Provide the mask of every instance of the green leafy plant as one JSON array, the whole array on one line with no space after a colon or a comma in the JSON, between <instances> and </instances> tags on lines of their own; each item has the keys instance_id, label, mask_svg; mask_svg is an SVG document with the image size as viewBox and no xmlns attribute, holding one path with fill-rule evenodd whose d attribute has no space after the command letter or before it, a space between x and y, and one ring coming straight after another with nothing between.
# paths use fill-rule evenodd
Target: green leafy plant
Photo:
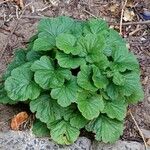
<instances>
[{"instance_id":1,"label":"green leafy plant","mask_svg":"<svg viewBox=\"0 0 150 150\"><path fill-rule=\"evenodd\" d=\"M64 144L68 145L74 142L78 137L80 133L80 129L84 128L88 131L95 133L96 140L106 142L113 142L117 140L123 132L123 123L126 113L128 104L135 103L143 99L143 92L140 81L140 73L139 64L133 53L129 52L126 46L126 43L115 30L109 28L106 22L100 19L91 19L87 21L79 21L63 16L62 17L42 19L38 26L38 33L29 40L29 43L26 49L21 49L15 52L14 60L9 64L0 86L0 102L6 104L6 103L13 104L20 101L29 103L30 109L38 119L33 126L33 131L36 135L43 136L50 135L53 140L60 144Z\"/></svg>"}]
</instances>

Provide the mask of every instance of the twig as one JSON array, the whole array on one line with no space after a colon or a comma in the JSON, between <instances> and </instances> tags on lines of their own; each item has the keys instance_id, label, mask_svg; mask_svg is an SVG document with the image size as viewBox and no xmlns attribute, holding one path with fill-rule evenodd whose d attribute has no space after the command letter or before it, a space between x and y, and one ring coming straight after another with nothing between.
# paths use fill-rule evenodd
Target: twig
<instances>
[{"instance_id":1,"label":"twig","mask_svg":"<svg viewBox=\"0 0 150 150\"><path fill-rule=\"evenodd\" d=\"M84 9L83 8L83 12L85 12L91 16L97 19L98 17L93 14L90 12Z\"/></svg>"},{"instance_id":2,"label":"twig","mask_svg":"<svg viewBox=\"0 0 150 150\"><path fill-rule=\"evenodd\" d=\"M139 24L138 27L133 31L128 34L131 36L138 32L139 31L145 29L143 27L139 28Z\"/></svg>"},{"instance_id":3,"label":"twig","mask_svg":"<svg viewBox=\"0 0 150 150\"><path fill-rule=\"evenodd\" d=\"M52 6L46 6L46 7L39 9L37 9L37 12L41 12L45 10L50 7Z\"/></svg>"},{"instance_id":4,"label":"twig","mask_svg":"<svg viewBox=\"0 0 150 150\"><path fill-rule=\"evenodd\" d=\"M122 8L120 21L120 35L122 35L122 26L123 18L124 10L126 6L127 2L127 0L125 0L125 2Z\"/></svg>"},{"instance_id":5,"label":"twig","mask_svg":"<svg viewBox=\"0 0 150 150\"><path fill-rule=\"evenodd\" d=\"M137 128L141 137L142 137L145 147L146 150L147 150L148 146L147 145L143 134L136 121L130 109L129 112L129 113Z\"/></svg>"}]
</instances>

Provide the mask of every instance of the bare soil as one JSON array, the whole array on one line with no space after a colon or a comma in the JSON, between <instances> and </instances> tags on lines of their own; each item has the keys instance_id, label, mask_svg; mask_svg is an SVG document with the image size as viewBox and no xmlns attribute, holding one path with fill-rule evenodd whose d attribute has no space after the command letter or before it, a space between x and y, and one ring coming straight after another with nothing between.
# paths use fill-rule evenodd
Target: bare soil
<instances>
[{"instance_id":1,"label":"bare soil","mask_svg":"<svg viewBox=\"0 0 150 150\"><path fill-rule=\"evenodd\" d=\"M0 2L0 54L4 53L0 63L0 75L4 72L8 63L10 62L13 57L13 53L15 49L25 47L27 42L32 35L36 32L36 28L39 20L42 16L48 16L52 17L61 15L65 15L82 20L92 17L100 17L110 22L115 22L110 25L118 31L120 26L116 26L115 23L119 23L120 19L122 4L121 0L83 0L61 0L63 1L55 0L44 1L40 0L24 0L25 6L23 9L19 8L17 4L13 2L6 2L2 4ZM138 103L138 105L133 105L129 107L133 114L140 128L150 130L150 31L150 25L129 25L122 27L123 33L123 37L128 41L130 49L137 57L140 63L141 69L141 79L145 93L145 97L143 102ZM0 131L4 131L9 129L10 118L18 112L23 110L16 106L0 105ZM122 137L123 140L127 140L142 141L137 128L132 120L130 115L127 114L125 125L124 135ZM142 11L143 7L150 10L150 4L149 0L141 1L143 0L132 0L132 4L134 8L129 8L134 10L135 18L131 21L140 21L141 19L138 14L138 12ZM117 5L116 11L112 11L112 5ZM133 33L137 28L141 28L137 32ZM16 17L21 17L18 22ZM14 30L13 34L11 32Z\"/></svg>"}]
</instances>

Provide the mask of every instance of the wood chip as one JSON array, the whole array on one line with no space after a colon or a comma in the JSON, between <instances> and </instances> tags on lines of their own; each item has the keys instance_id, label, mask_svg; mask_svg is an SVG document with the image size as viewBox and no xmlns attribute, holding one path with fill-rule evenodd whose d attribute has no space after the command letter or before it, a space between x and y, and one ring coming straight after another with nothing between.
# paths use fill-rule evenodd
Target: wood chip
<instances>
[{"instance_id":1,"label":"wood chip","mask_svg":"<svg viewBox=\"0 0 150 150\"><path fill-rule=\"evenodd\" d=\"M148 80L149 79L147 75L142 82L145 86L146 85L148 81Z\"/></svg>"},{"instance_id":2,"label":"wood chip","mask_svg":"<svg viewBox=\"0 0 150 150\"><path fill-rule=\"evenodd\" d=\"M133 11L130 11L127 7L124 12L123 19L125 21L132 21L135 15Z\"/></svg>"},{"instance_id":3,"label":"wood chip","mask_svg":"<svg viewBox=\"0 0 150 150\"><path fill-rule=\"evenodd\" d=\"M116 12L117 8L118 8L118 4L114 4L110 6L109 9L112 13Z\"/></svg>"},{"instance_id":4,"label":"wood chip","mask_svg":"<svg viewBox=\"0 0 150 150\"><path fill-rule=\"evenodd\" d=\"M150 139L147 140L147 145L149 145L150 147Z\"/></svg>"}]
</instances>

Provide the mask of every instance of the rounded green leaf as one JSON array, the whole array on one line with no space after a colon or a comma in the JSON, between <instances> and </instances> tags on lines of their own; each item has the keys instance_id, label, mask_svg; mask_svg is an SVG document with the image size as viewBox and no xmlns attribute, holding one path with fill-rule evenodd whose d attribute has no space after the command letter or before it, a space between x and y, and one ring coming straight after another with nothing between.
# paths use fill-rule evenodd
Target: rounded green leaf
<instances>
[{"instance_id":1,"label":"rounded green leaf","mask_svg":"<svg viewBox=\"0 0 150 150\"><path fill-rule=\"evenodd\" d=\"M93 74L92 78L94 82L94 85L98 88L103 89L101 88L105 89L109 82L106 76L104 76L101 72L99 68L93 65Z\"/></svg>"},{"instance_id":2,"label":"rounded green leaf","mask_svg":"<svg viewBox=\"0 0 150 150\"><path fill-rule=\"evenodd\" d=\"M6 91L4 88L4 82L3 84L0 80L1 84L0 82L0 104L15 104L18 102L14 101L7 96L7 92Z\"/></svg>"},{"instance_id":3,"label":"rounded green leaf","mask_svg":"<svg viewBox=\"0 0 150 150\"><path fill-rule=\"evenodd\" d=\"M77 108L76 104L73 104L67 107L66 108L63 116L64 118L64 120L69 121L71 117L72 118L76 113L80 113L78 109Z\"/></svg>"},{"instance_id":4,"label":"rounded green leaf","mask_svg":"<svg viewBox=\"0 0 150 150\"><path fill-rule=\"evenodd\" d=\"M82 35L83 31L84 23L86 22L79 20L75 20L74 25L75 26L71 29L71 33L76 37L80 37Z\"/></svg>"},{"instance_id":5,"label":"rounded green leaf","mask_svg":"<svg viewBox=\"0 0 150 150\"><path fill-rule=\"evenodd\" d=\"M72 34L62 33L64 34L60 34L60 35L56 37L56 44L57 48L63 51L65 51L63 52L67 54L71 53L75 53L73 52L77 49L75 47L76 39Z\"/></svg>"},{"instance_id":6,"label":"rounded green leaf","mask_svg":"<svg viewBox=\"0 0 150 150\"><path fill-rule=\"evenodd\" d=\"M127 47L126 49L126 46L116 46L113 53L113 57L114 61L113 65L113 69L119 71L123 72L127 70L132 70L138 73L139 73L139 64L137 59L134 54L130 52L129 54Z\"/></svg>"},{"instance_id":7,"label":"rounded green leaf","mask_svg":"<svg viewBox=\"0 0 150 150\"><path fill-rule=\"evenodd\" d=\"M81 50L82 48L81 55L81 56L85 56L86 57L86 61L90 63L99 62L101 59L102 58L104 57L103 51L105 43L103 36L99 36L94 34L88 34L84 37L80 37L80 38L77 43L78 46Z\"/></svg>"},{"instance_id":8,"label":"rounded green leaf","mask_svg":"<svg viewBox=\"0 0 150 150\"><path fill-rule=\"evenodd\" d=\"M126 97L126 102L128 102L130 104L134 104L138 102L138 101L142 101L144 98L144 93L143 89L141 85L140 84L130 96Z\"/></svg>"},{"instance_id":9,"label":"rounded green leaf","mask_svg":"<svg viewBox=\"0 0 150 150\"><path fill-rule=\"evenodd\" d=\"M33 72L31 72L30 68L31 64L30 63L26 63L26 64L19 67L15 69L11 72L11 76L7 78L7 80L5 82L5 90L6 90L8 95L12 100L19 101L24 101L30 99L32 100L37 98L40 94L41 88L32 80L33 76Z\"/></svg>"},{"instance_id":10,"label":"rounded green leaf","mask_svg":"<svg viewBox=\"0 0 150 150\"><path fill-rule=\"evenodd\" d=\"M83 117L80 113L77 113L71 116L73 117L70 118L70 122L71 126L75 127L79 129L83 128L88 122L88 120Z\"/></svg>"},{"instance_id":11,"label":"rounded green leaf","mask_svg":"<svg viewBox=\"0 0 150 150\"><path fill-rule=\"evenodd\" d=\"M35 51L45 51L52 50L53 49L55 45L55 41L53 37L49 35L50 36L46 35L48 36L42 35L44 36L40 35L34 42L32 50L33 49Z\"/></svg>"},{"instance_id":12,"label":"rounded green leaf","mask_svg":"<svg viewBox=\"0 0 150 150\"><path fill-rule=\"evenodd\" d=\"M105 142L106 143L110 142L110 143L114 142L119 139L119 138L123 133L123 122L118 121L114 119L112 119L106 116L100 115L99 117L95 119L90 122L89 123L86 127L87 130L90 131L94 132L96 134L95 139L96 137L96 140Z\"/></svg>"},{"instance_id":13,"label":"rounded green leaf","mask_svg":"<svg viewBox=\"0 0 150 150\"><path fill-rule=\"evenodd\" d=\"M65 145L69 145L75 142L77 139L80 133L79 129L76 128L71 126L70 123L63 120L61 120L56 122L55 122L50 125L51 132L50 130L51 137L53 140L59 144Z\"/></svg>"},{"instance_id":14,"label":"rounded green leaf","mask_svg":"<svg viewBox=\"0 0 150 150\"><path fill-rule=\"evenodd\" d=\"M95 19L91 18L93 19L88 20L86 24L85 23L84 32L85 34L90 33L96 34L100 34L103 30L107 30L108 29L108 25L107 25L106 21L105 21L101 19Z\"/></svg>"},{"instance_id":15,"label":"rounded green leaf","mask_svg":"<svg viewBox=\"0 0 150 150\"><path fill-rule=\"evenodd\" d=\"M40 59L40 58L42 54L42 52L39 52L31 50L31 51L28 52L26 56L26 59L29 61L34 61Z\"/></svg>"},{"instance_id":16,"label":"rounded green leaf","mask_svg":"<svg viewBox=\"0 0 150 150\"><path fill-rule=\"evenodd\" d=\"M97 91L96 85L95 87L94 84L92 80L92 70L91 66L83 65L85 66L81 66L81 71L78 73L77 78L77 82L79 86L86 90L93 91Z\"/></svg>"},{"instance_id":17,"label":"rounded green leaf","mask_svg":"<svg viewBox=\"0 0 150 150\"><path fill-rule=\"evenodd\" d=\"M41 20L38 26L38 30L39 32L38 37L35 41L33 46L33 50L38 51L45 51L52 50L56 45L56 38L59 34L64 33L66 33L70 31L74 25L74 20L68 17L62 16L60 17L54 18L52 18L48 19L50 18L43 19Z\"/></svg>"},{"instance_id":18,"label":"rounded green leaf","mask_svg":"<svg viewBox=\"0 0 150 150\"><path fill-rule=\"evenodd\" d=\"M55 39L59 34L64 33L68 33L74 26L74 20L66 16L61 16L59 17L53 18L49 18L43 19L41 20L38 26L38 31L44 33L46 34L44 35L50 35L54 37Z\"/></svg>"},{"instance_id":19,"label":"rounded green leaf","mask_svg":"<svg viewBox=\"0 0 150 150\"><path fill-rule=\"evenodd\" d=\"M125 83L125 78L122 74L117 71L116 70L113 74L113 80L114 84L119 85L124 85Z\"/></svg>"},{"instance_id":20,"label":"rounded green leaf","mask_svg":"<svg viewBox=\"0 0 150 150\"><path fill-rule=\"evenodd\" d=\"M30 108L33 113L36 113L36 118L41 119L39 120L45 123L49 123L61 118L63 114L63 109L58 105L56 101L51 98L50 96L45 94L46 95L42 95L38 98L30 102Z\"/></svg>"},{"instance_id":21,"label":"rounded green leaf","mask_svg":"<svg viewBox=\"0 0 150 150\"><path fill-rule=\"evenodd\" d=\"M41 59L36 61L32 64L31 69L31 70L35 72L34 77L36 83L37 83L44 89L54 88L62 86L64 83L65 79L70 79L71 73L70 71L66 69L60 68L55 69L55 68L52 63L52 62L49 57L45 56L43 56L40 58Z\"/></svg>"},{"instance_id":22,"label":"rounded green leaf","mask_svg":"<svg viewBox=\"0 0 150 150\"><path fill-rule=\"evenodd\" d=\"M125 81L124 85L120 87L120 91L122 91L122 92L125 96L129 96L134 93L137 92L138 89L142 89L141 87L140 78L140 77L137 73L133 72L129 72L131 73L127 73L124 75Z\"/></svg>"},{"instance_id":23,"label":"rounded green leaf","mask_svg":"<svg viewBox=\"0 0 150 150\"><path fill-rule=\"evenodd\" d=\"M71 80L65 82L64 85L58 88L55 88L51 90L51 95L53 99L57 99L58 104L62 106L62 107L66 107L70 105L72 102L76 102L77 96L78 85L77 84L76 78L72 78Z\"/></svg>"},{"instance_id":24,"label":"rounded green leaf","mask_svg":"<svg viewBox=\"0 0 150 150\"><path fill-rule=\"evenodd\" d=\"M33 123L32 130L33 134L37 137L48 137L50 135L50 131L47 127L47 125L39 120L37 120Z\"/></svg>"},{"instance_id":25,"label":"rounded green leaf","mask_svg":"<svg viewBox=\"0 0 150 150\"><path fill-rule=\"evenodd\" d=\"M107 95L113 100L118 99L118 98L120 95L118 86L112 83L108 85L106 91L107 91Z\"/></svg>"},{"instance_id":26,"label":"rounded green leaf","mask_svg":"<svg viewBox=\"0 0 150 150\"><path fill-rule=\"evenodd\" d=\"M65 107L67 108L65 109L63 117L64 119L65 120L70 122L71 126L75 127L79 129L83 128L87 123L89 121L83 117L77 108L76 105L70 105L69 107Z\"/></svg>"},{"instance_id":27,"label":"rounded green leaf","mask_svg":"<svg viewBox=\"0 0 150 150\"><path fill-rule=\"evenodd\" d=\"M103 30L103 32L101 32L101 35L103 35L105 39L106 44L105 45L104 50L104 54L109 57L110 55L111 57L114 51L114 49L119 51L120 51L120 54L125 52L127 49L122 50L122 48L120 49L119 47L126 47L126 43L124 39L120 36L118 32L112 29L106 29L108 30ZM119 50L117 49L119 48Z\"/></svg>"},{"instance_id":28,"label":"rounded green leaf","mask_svg":"<svg viewBox=\"0 0 150 150\"><path fill-rule=\"evenodd\" d=\"M81 58L77 56L69 55L66 54L58 51L56 54L56 58L58 61L58 63L61 67L66 68L70 68L74 69L77 68L82 65L86 63L84 58Z\"/></svg>"},{"instance_id":29,"label":"rounded green leaf","mask_svg":"<svg viewBox=\"0 0 150 150\"><path fill-rule=\"evenodd\" d=\"M102 111L104 108L104 103L102 99L102 96L95 94L93 95L88 92L88 91L83 91L78 94L77 103L78 108L82 114L86 119L91 120L99 116L101 110Z\"/></svg>"},{"instance_id":30,"label":"rounded green leaf","mask_svg":"<svg viewBox=\"0 0 150 150\"><path fill-rule=\"evenodd\" d=\"M11 71L16 68L26 63L26 51L23 49L19 49L14 52L14 57L11 63L8 65L6 70L3 76L4 78L5 79L11 75Z\"/></svg>"},{"instance_id":31,"label":"rounded green leaf","mask_svg":"<svg viewBox=\"0 0 150 150\"><path fill-rule=\"evenodd\" d=\"M104 114L105 112L108 116L109 117L113 119L116 118L116 119L121 121L125 118L126 114L127 105L126 104L124 100L125 99L120 97L120 99L111 101L109 103L109 101L105 103L105 106L103 112Z\"/></svg>"}]
</instances>

